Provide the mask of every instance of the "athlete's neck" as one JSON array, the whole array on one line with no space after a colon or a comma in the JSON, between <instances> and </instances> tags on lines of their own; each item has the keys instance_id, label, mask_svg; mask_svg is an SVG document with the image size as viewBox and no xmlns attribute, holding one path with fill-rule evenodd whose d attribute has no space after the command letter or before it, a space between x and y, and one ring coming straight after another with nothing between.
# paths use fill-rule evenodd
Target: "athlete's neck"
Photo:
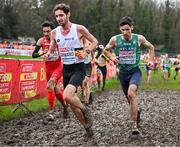
<instances>
[{"instance_id":1,"label":"athlete's neck","mask_svg":"<svg viewBox=\"0 0 180 147\"><path fill-rule=\"evenodd\" d=\"M125 41L131 41L132 39L132 34L128 37L126 37L122 36Z\"/></svg>"},{"instance_id":2,"label":"athlete's neck","mask_svg":"<svg viewBox=\"0 0 180 147\"><path fill-rule=\"evenodd\" d=\"M70 31L72 24L71 22L68 22L66 25L61 27L61 32L63 35L67 35Z\"/></svg>"}]
</instances>

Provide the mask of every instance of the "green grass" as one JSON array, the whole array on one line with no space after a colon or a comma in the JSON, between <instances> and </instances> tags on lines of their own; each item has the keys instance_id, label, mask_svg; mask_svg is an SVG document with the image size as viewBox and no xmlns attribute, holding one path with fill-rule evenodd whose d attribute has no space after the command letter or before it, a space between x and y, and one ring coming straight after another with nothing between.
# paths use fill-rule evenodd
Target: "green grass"
<instances>
[{"instance_id":1,"label":"green grass","mask_svg":"<svg viewBox=\"0 0 180 147\"><path fill-rule=\"evenodd\" d=\"M141 90L180 90L180 75L175 81L173 78L175 74L173 69L172 71L171 69L171 75L169 79L165 80L161 77L162 74L160 70L158 71L153 71L152 74L152 78L149 84L147 84L146 79L147 78L145 69L142 69L143 76L140 87Z\"/></svg>"},{"instance_id":2,"label":"green grass","mask_svg":"<svg viewBox=\"0 0 180 147\"><path fill-rule=\"evenodd\" d=\"M23 107L20 108L23 108L24 111L22 111L22 109L17 109L14 113L13 111L16 107L18 105L12 104L14 105L0 106L0 121L7 121L15 118L19 118L24 116L28 113L27 112ZM30 111L35 112L43 111L48 109L48 105L47 98L43 98L41 99L36 99L29 102L22 103L30 110Z\"/></svg>"},{"instance_id":3,"label":"green grass","mask_svg":"<svg viewBox=\"0 0 180 147\"><path fill-rule=\"evenodd\" d=\"M180 82L178 82L178 80L180 81L180 77L176 80L173 79L174 73L172 69L172 71L171 78L165 81L161 78L161 72L159 71L153 71L152 74L152 79L150 83L148 85L146 82L146 73L144 68L142 68L143 77L141 82L140 89L141 90L158 90L156 91L162 90L160 91L167 90L180 90ZM9 105L7 106L0 106L0 121L7 121L12 119L21 117L25 116L25 113L20 109L13 113L12 110L17 106L15 105ZM48 105L47 98L43 98L43 99L32 100L32 101L24 103L26 107L28 107L32 112L47 111L48 109ZM116 76L115 78L114 78L107 80L105 90L116 89L120 87L119 81ZM99 92L97 86L93 86L91 89L93 93ZM61 104L56 102L56 106Z\"/></svg>"},{"instance_id":4,"label":"green grass","mask_svg":"<svg viewBox=\"0 0 180 147\"><path fill-rule=\"evenodd\" d=\"M30 56L17 56L9 55L3 56L5 55L0 55L0 58L4 58L13 59L35 59ZM37 59L41 59L42 61L42 58L35 58Z\"/></svg>"}]
</instances>

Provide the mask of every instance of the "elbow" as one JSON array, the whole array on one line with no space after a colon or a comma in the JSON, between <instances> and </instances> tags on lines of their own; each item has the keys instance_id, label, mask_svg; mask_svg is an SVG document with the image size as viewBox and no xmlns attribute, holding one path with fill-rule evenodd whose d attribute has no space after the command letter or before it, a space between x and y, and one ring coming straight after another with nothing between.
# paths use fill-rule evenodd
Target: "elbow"
<instances>
[{"instance_id":1,"label":"elbow","mask_svg":"<svg viewBox=\"0 0 180 147\"><path fill-rule=\"evenodd\" d=\"M155 50L154 46L152 45L150 49L150 50L154 52Z\"/></svg>"},{"instance_id":2,"label":"elbow","mask_svg":"<svg viewBox=\"0 0 180 147\"><path fill-rule=\"evenodd\" d=\"M35 58L35 56L36 55L32 54L32 58Z\"/></svg>"},{"instance_id":3,"label":"elbow","mask_svg":"<svg viewBox=\"0 0 180 147\"><path fill-rule=\"evenodd\" d=\"M98 45L98 41L96 39L95 44L97 47Z\"/></svg>"},{"instance_id":4,"label":"elbow","mask_svg":"<svg viewBox=\"0 0 180 147\"><path fill-rule=\"evenodd\" d=\"M36 53L32 53L32 58L37 58L38 57Z\"/></svg>"}]
</instances>

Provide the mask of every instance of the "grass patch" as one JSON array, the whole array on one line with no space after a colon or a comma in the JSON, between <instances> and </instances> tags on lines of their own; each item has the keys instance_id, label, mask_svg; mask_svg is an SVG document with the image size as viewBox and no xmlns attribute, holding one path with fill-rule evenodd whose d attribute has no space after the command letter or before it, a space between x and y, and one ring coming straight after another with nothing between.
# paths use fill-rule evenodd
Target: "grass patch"
<instances>
[{"instance_id":1,"label":"grass patch","mask_svg":"<svg viewBox=\"0 0 180 147\"><path fill-rule=\"evenodd\" d=\"M0 121L7 121L11 119L18 118L25 116L27 113L27 111L22 111L22 109L17 109L14 113L13 111L16 107L18 105L14 104L13 105L1 106L0 107ZM43 98L39 99L36 99L29 102L22 103L31 111L34 112L38 112L46 110L48 110L48 105L47 98ZM23 108L22 106L21 108ZM25 110L24 108L23 110Z\"/></svg>"},{"instance_id":2,"label":"grass patch","mask_svg":"<svg viewBox=\"0 0 180 147\"><path fill-rule=\"evenodd\" d=\"M4 56L6 55L0 55L0 59L1 58L5 59L3 58L10 59L35 59L30 56L20 56L8 55ZM39 57L40 58L36 58L36 61L38 59L43 60L43 58Z\"/></svg>"},{"instance_id":3,"label":"grass patch","mask_svg":"<svg viewBox=\"0 0 180 147\"><path fill-rule=\"evenodd\" d=\"M173 78L175 74L174 70L171 71L171 75L169 79L165 80L161 77L162 74L160 70L158 71L154 71L152 72L152 76L151 80L149 84L147 84L146 80L147 78L145 69L143 69L141 70L143 75L140 87L140 90L180 90L180 77L178 77L179 79L174 80Z\"/></svg>"},{"instance_id":4,"label":"grass patch","mask_svg":"<svg viewBox=\"0 0 180 147\"><path fill-rule=\"evenodd\" d=\"M178 79L175 80L173 79L174 73L172 70L171 76L168 80L164 81L161 77L161 72L159 71L153 71L152 74L152 79L150 83L148 85L146 82L146 72L144 68L142 68L142 71L143 75L140 87L140 90L146 91L147 90L163 90L180 90L180 82L179 83L178 80L180 81L180 78L179 76ZM9 105L7 106L0 106L0 121L7 121L16 118L17 120L17 118L25 116L24 112L21 109L17 110L14 114L12 111L15 107L17 105ZM29 108L32 112L47 111L48 109L48 103L47 98L41 98L43 99L39 99L33 100L29 102L24 103L25 106ZM105 91L106 90L115 89L119 88L120 84L118 79L116 77L106 81ZM92 92L95 93L99 91L97 87L98 86L93 86L91 89ZM59 102L58 103L56 99L56 106L60 105Z\"/></svg>"}]
</instances>

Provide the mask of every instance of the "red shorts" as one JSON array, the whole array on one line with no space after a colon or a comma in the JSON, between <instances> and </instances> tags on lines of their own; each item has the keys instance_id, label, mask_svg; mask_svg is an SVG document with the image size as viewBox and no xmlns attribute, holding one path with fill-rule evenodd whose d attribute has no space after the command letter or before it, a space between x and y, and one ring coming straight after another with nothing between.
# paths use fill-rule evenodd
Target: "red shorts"
<instances>
[{"instance_id":1,"label":"red shorts","mask_svg":"<svg viewBox=\"0 0 180 147\"><path fill-rule=\"evenodd\" d=\"M58 81L60 81L62 77L62 70L63 66L61 60L59 59L55 61L47 61L45 62L46 72L46 79L48 82L51 77L52 77L56 79L56 83L58 83Z\"/></svg>"}]
</instances>

